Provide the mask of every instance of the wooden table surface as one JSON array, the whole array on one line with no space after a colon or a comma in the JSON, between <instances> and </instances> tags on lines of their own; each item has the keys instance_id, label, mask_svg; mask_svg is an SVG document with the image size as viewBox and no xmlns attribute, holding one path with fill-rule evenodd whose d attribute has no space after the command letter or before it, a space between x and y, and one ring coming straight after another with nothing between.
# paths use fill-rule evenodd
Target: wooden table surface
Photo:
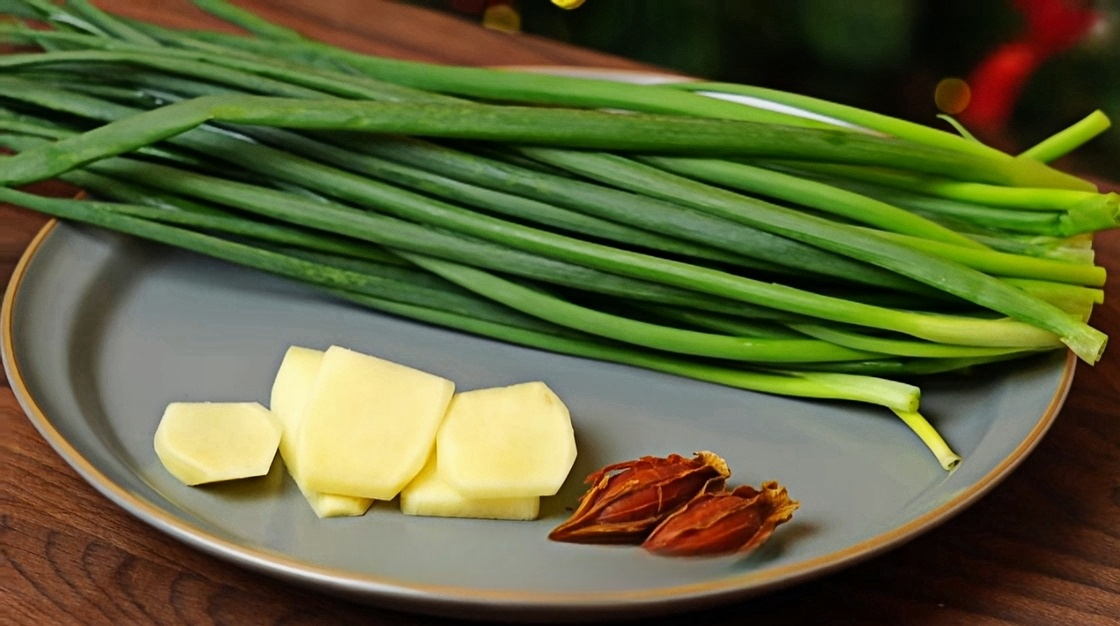
<instances>
[{"instance_id":1,"label":"wooden table surface","mask_svg":"<svg viewBox=\"0 0 1120 626\"><path fill-rule=\"evenodd\" d=\"M1047 436L1024 464L979 503L925 535L882 556L788 590L699 613L649 620L642 623L769 624L1091 624L1120 623L1120 346L1114 346L1096 367L1080 366L1062 413ZM6 379L0 382L0 624L449 624L454 620L393 612L339 600L234 567L176 542L124 512L89 486L45 443L21 411ZM487 31L459 19L400 4L371 0L240 0L267 17L352 48L388 56L462 64L576 65L643 69L639 64L526 36ZM7 285L18 258L45 220L25 210L0 205L0 285ZM1098 260L1111 272L1106 301L1094 314L1094 325L1114 337L1120 336L1120 230L1097 236ZM97 0L104 8L181 27L213 24L184 1Z\"/></svg>"}]
</instances>

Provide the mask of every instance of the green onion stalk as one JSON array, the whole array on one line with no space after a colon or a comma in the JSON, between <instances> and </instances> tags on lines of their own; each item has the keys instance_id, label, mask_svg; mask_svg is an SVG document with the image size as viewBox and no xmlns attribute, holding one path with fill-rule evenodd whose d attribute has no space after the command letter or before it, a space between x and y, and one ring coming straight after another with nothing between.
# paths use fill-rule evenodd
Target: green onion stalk
<instances>
[{"instance_id":1,"label":"green onion stalk","mask_svg":"<svg viewBox=\"0 0 1120 626\"><path fill-rule=\"evenodd\" d=\"M1117 226L1120 201L1049 164L1107 129L1109 120L1097 111L1016 157L983 145L958 126L942 130L803 96L748 86L672 79L652 85L514 70L457 67L380 58L313 41L224 1L197 0L197 6L245 30L249 35L181 31L109 14L85 1L9 0L0 40L40 50L0 56L0 142L15 153L0 158L0 198L59 218L85 222L290 278L371 310L542 350L622 364L763 393L880 405L897 415L948 470L961 461L922 413L916 377L963 372L1066 347L1090 364L1100 358L1108 338L1086 322L1103 297L1104 270L1092 261L1091 234ZM41 198L16 187L56 177L89 190L93 199Z\"/></svg>"}]
</instances>

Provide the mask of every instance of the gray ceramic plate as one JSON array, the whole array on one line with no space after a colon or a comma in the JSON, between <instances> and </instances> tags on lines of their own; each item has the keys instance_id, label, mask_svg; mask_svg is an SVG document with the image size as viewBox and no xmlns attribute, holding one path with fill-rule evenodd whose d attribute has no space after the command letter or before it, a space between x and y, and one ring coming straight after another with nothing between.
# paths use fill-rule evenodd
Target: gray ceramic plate
<instances>
[{"instance_id":1,"label":"gray ceramic plate","mask_svg":"<svg viewBox=\"0 0 1120 626\"><path fill-rule=\"evenodd\" d=\"M183 542L233 563L324 591L407 610L491 618L599 618L695 608L761 593L841 568L913 538L970 505L1005 477L1039 441L1058 411L1073 375L1073 361L1059 354L987 371L987 375L925 383L924 410L966 461L953 473L945 473L899 420L876 409L765 396L633 369L523 349L369 313L273 277L100 231L63 224L46 228L24 257L9 287L0 321L4 362L13 388L28 416L51 445L93 486L141 520ZM185 488L162 469L152 449L152 436L165 404L178 400L268 400L269 385L284 351L291 343L323 348L334 342L438 373L458 382L461 390L540 378L569 403L578 433L580 457L562 493L546 500L537 522L506 522L403 517L391 503L380 503L362 518L318 520L277 466L267 478L209 488ZM643 455L685 454L711 448L728 460L737 483L779 479L803 506L762 550L746 558L674 559L654 557L636 548L583 546L550 542L545 536L582 492L581 477L605 464Z\"/></svg>"}]
</instances>

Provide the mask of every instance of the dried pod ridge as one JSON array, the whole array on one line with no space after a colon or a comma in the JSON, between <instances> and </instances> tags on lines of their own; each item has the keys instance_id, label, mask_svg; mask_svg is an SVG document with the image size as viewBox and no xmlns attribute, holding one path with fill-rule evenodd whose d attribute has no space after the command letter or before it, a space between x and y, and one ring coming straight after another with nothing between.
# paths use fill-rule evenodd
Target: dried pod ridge
<instances>
[{"instance_id":1,"label":"dried pod ridge","mask_svg":"<svg viewBox=\"0 0 1120 626\"><path fill-rule=\"evenodd\" d=\"M746 484L731 491L711 492L700 494L665 518L642 543L642 547L653 553L669 556L712 556L730 554L746 554L763 544L778 526L790 520L799 503L790 498L786 489L773 480L761 484L761 491Z\"/></svg>"},{"instance_id":2,"label":"dried pod ridge","mask_svg":"<svg viewBox=\"0 0 1120 626\"><path fill-rule=\"evenodd\" d=\"M647 456L607 466L588 476L585 482L593 486L581 497L578 507L571 517L552 531L549 536L552 540L579 543L640 544L655 527L680 507L700 494L721 490L730 474L727 462L712 452L700 451L691 459L675 454L664 457Z\"/></svg>"}]
</instances>

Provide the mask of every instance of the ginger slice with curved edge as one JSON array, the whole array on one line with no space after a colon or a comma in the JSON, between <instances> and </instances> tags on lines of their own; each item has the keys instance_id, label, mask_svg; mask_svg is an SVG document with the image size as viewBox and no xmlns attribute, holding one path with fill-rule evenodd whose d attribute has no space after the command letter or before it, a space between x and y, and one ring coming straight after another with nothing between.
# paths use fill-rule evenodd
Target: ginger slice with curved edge
<instances>
[{"instance_id":1,"label":"ginger slice with curved edge","mask_svg":"<svg viewBox=\"0 0 1120 626\"><path fill-rule=\"evenodd\" d=\"M304 411L302 423L293 442L300 472L309 490L390 501L423 468L454 391L454 382L431 373L337 346L331 346L324 354L318 375Z\"/></svg>"},{"instance_id":2,"label":"ginger slice with curved edge","mask_svg":"<svg viewBox=\"0 0 1120 626\"><path fill-rule=\"evenodd\" d=\"M267 475L278 448L282 429L278 419L260 404L255 402L172 402L166 409L157 428L154 438L155 451L162 464L172 475L188 486Z\"/></svg>"},{"instance_id":3,"label":"ginger slice with curved edge","mask_svg":"<svg viewBox=\"0 0 1120 626\"><path fill-rule=\"evenodd\" d=\"M435 451L421 471L400 493L400 509L404 514L418 516L469 518L512 520L532 520L538 518L540 506L540 496L529 496L502 498L472 498L463 495L439 477L437 470L436 454Z\"/></svg>"},{"instance_id":4,"label":"ginger slice with curved edge","mask_svg":"<svg viewBox=\"0 0 1120 626\"><path fill-rule=\"evenodd\" d=\"M473 498L526 497L555 495L567 477L576 457L576 444L569 410L556 394L543 382L536 381L501 387L487 388L458 393L452 401L436 439L438 476L465 496Z\"/></svg>"},{"instance_id":5,"label":"ginger slice with curved edge","mask_svg":"<svg viewBox=\"0 0 1120 626\"><path fill-rule=\"evenodd\" d=\"M368 498L317 492L307 487L299 468L299 458L294 445L307 402L318 375L324 354L324 351L298 346L291 346L286 352L275 377L271 391L270 408L281 424L283 429L279 447L279 451L286 468L315 514L321 518L362 516L369 508L373 501Z\"/></svg>"}]
</instances>

